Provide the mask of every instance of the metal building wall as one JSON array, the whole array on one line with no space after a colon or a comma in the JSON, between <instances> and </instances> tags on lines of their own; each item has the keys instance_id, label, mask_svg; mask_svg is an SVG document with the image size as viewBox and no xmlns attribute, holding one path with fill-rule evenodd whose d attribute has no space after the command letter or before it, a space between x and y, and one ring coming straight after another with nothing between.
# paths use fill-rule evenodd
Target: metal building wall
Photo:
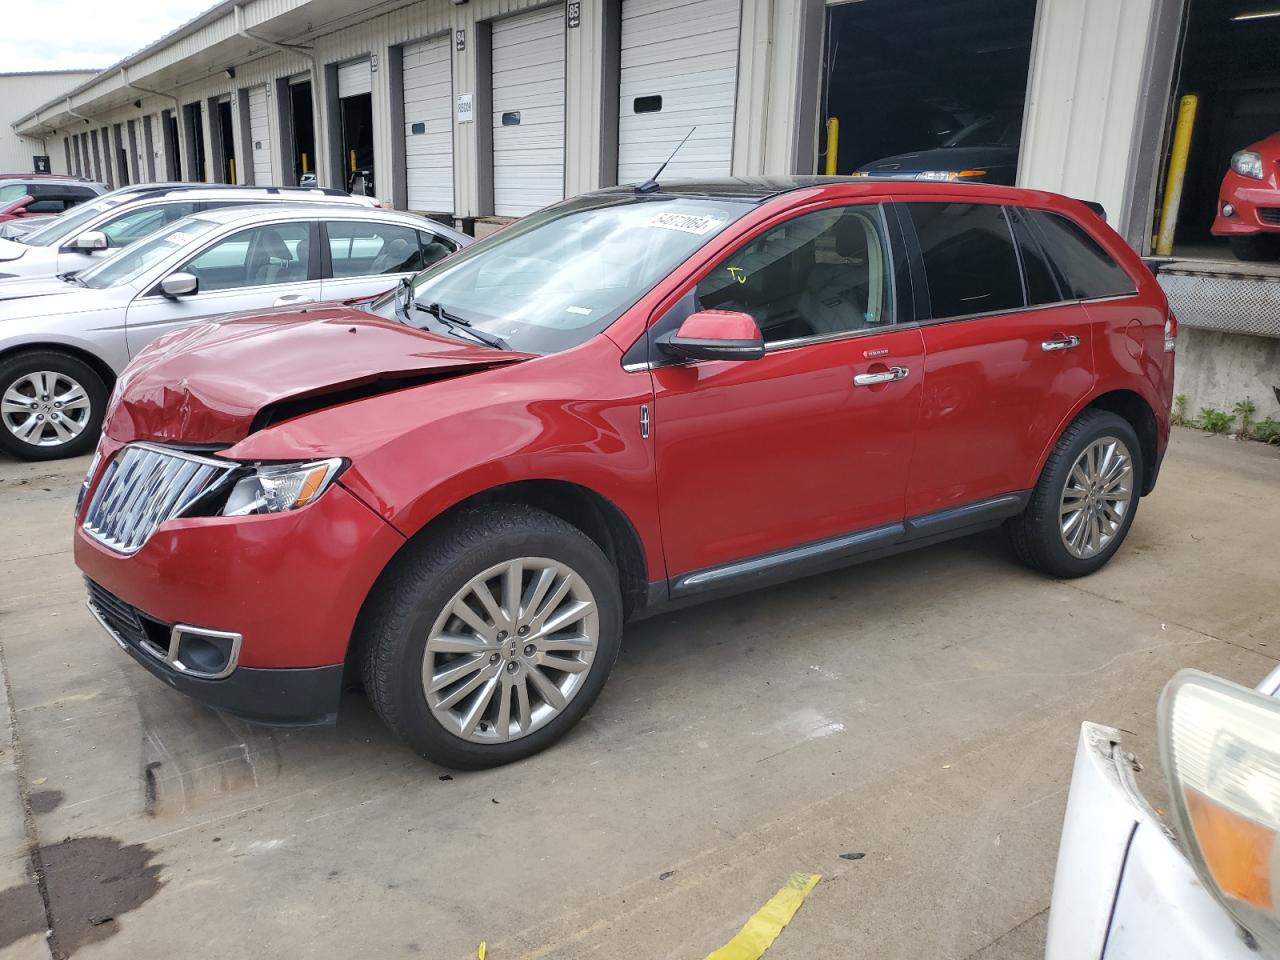
<instances>
[{"instance_id":1,"label":"metal building wall","mask_svg":"<svg viewBox=\"0 0 1280 960\"><path fill-rule=\"evenodd\" d=\"M1039 0L1018 178L1019 185L1048 190L1104 204L1110 223L1129 235L1130 242L1140 246L1147 226L1136 226L1145 216L1144 197L1135 196L1135 184L1151 183L1151 139L1160 137L1160 121L1167 108L1171 55L1157 43L1161 24L1169 25L1170 0Z\"/></svg>"}]
</instances>

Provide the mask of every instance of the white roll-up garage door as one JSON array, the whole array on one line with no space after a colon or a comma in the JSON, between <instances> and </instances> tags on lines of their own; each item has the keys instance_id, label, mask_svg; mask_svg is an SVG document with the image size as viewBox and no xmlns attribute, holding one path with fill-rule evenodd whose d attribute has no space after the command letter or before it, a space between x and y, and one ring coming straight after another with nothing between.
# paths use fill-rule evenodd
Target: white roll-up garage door
<instances>
[{"instance_id":1,"label":"white roll-up garage door","mask_svg":"<svg viewBox=\"0 0 1280 960\"><path fill-rule=\"evenodd\" d=\"M253 181L254 185L263 186L273 184L271 157L270 126L267 89L266 85L254 86L248 90L248 102L252 159Z\"/></svg>"},{"instance_id":2,"label":"white roll-up garage door","mask_svg":"<svg viewBox=\"0 0 1280 960\"><path fill-rule=\"evenodd\" d=\"M619 183L643 181L651 176L693 126L698 129L663 173L666 178L726 176L731 169L737 77L740 0L622 0L619 131Z\"/></svg>"},{"instance_id":3,"label":"white roll-up garage door","mask_svg":"<svg viewBox=\"0 0 1280 960\"><path fill-rule=\"evenodd\" d=\"M453 187L453 125L452 106L451 37L446 36L407 45L403 48L403 82L407 200L409 210L450 213L454 210Z\"/></svg>"},{"instance_id":4,"label":"white roll-up garage door","mask_svg":"<svg viewBox=\"0 0 1280 960\"><path fill-rule=\"evenodd\" d=\"M493 182L495 214L502 216L520 216L564 198L565 72L564 6L560 5L494 22L492 29Z\"/></svg>"},{"instance_id":5,"label":"white roll-up garage door","mask_svg":"<svg viewBox=\"0 0 1280 960\"><path fill-rule=\"evenodd\" d=\"M371 63L369 57L358 60L352 61L338 65L338 92L339 98L371 93L372 88Z\"/></svg>"}]
</instances>

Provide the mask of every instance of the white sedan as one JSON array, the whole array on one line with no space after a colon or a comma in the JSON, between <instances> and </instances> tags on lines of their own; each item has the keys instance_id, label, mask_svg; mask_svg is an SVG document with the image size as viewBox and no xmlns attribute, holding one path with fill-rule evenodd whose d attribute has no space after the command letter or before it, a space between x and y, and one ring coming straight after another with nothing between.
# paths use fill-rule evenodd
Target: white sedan
<instances>
[{"instance_id":1,"label":"white sedan","mask_svg":"<svg viewBox=\"0 0 1280 960\"><path fill-rule=\"evenodd\" d=\"M469 237L419 216L358 206L294 203L213 209L181 220L84 271L69 277L0 281L0 449L27 460L48 460L85 453L96 443L110 387L132 356L153 339L175 329L217 315L264 308L375 296L472 241Z\"/></svg>"}]
</instances>

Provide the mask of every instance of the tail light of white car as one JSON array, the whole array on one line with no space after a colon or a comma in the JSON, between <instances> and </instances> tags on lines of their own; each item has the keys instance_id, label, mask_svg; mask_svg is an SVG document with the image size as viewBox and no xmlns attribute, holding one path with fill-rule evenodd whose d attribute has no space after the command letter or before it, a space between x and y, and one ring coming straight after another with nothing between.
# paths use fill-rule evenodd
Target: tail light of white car
<instances>
[{"instance_id":1,"label":"tail light of white car","mask_svg":"<svg viewBox=\"0 0 1280 960\"><path fill-rule=\"evenodd\" d=\"M1249 934L1274 949L1280 948L1280 753L1280 701L1198 670L1181 670L1169 683L1160 699L1160 748L1183 845L1202 883Z\"/></svg>"}]
</instances>

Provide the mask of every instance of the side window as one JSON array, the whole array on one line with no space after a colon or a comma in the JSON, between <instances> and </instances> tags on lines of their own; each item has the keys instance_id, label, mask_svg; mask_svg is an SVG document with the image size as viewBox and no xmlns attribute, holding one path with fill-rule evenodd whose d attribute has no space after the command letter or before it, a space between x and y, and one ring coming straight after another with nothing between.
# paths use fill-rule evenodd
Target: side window
<instances>
[{"instance_id":1,"label":"side window","mask_svg":"<svg viewBox=\"0 0 1280 960\"><path fill-rule=\"evenodd\" d=\"M1028 212L1021 208L1009 208L1015 237L1021 258L1027 287L1027 304L1034 305L1057 303L1069 298L1062 293L1041 245L1034 235L1028 223Z\"/></svg>"},{"instance_id":2,"label":"side window","mask_svg":"<svg viewBox=\"0 0 1280 960\"><path fill-rule=\"evenodd\" d=\"M753 239L723 260L695 289L696 309L720 309L746 312L756 320L766 343L878 328L892 323L890 268L880 209L872 204L832 208L797 216Z\"/></svg>"},{"instance_id":3,"label":"side window","mask_svg":"<svg viewBox=\"0 0 1280 960\"><path fill-rule=\"evenodd\" d=\"M8 204L29 194L30 187L26 184L8 184L0 186L0 204Z\"/></svg>"},{"instance_id":4,"label":"side window","mask_svg":"<svg viewBox=\"0 0 1280 960\"><path fill-rule=\"evenodd\" d=\"M237 232L216 242L180 268L179 272L189 273L199 278L199 292L203 292L305 281L309 275L310 222L293 222L252 227Z\"/></svg>"},{"instance_id":5,"label":"side window","mask_svg":"<svg viewBox=\"0 0 1280 960\"><path fill-rule=\"evenodd\" d=\"M418 231L418 237L423 256L423 268L430 266L449 255L457 250L457 245L452 241L444 237L425 231Z\"/></svg>"},{"instance_id":6,"label":"side window","mask_svg":"<svg viewBox=\"0 0 1280 960\"><path fill-rule=\"evenodd\" d=\"M421 270L424 263L417 233L413 228L395 224L349 221L331 221L326 223L333 277L337 278L360 276L372 276Z\"/></svg>"},{"instance_id":7,"label":"side window","mask_svg":"<svg viewBox=\"0 0 1280 960\"><path fill-rule=\"evenodd\" d=\"M1131 277L1083 227L1064 216L1040 210L1032 210L1028 213L1039 230L1044 243L1070 297L1076 299L1090 299L1131 294L1136 292L1136 285Z\"/></svg>"},{"instance_id":8,"label":"side window","mask_svg":"<svg viewBox=\"0 0 1280 960\"><path fill-rule=\"evenodd\" d=\"M155 205L122 213L97 228L107 236L111 247L126 246L150 234L168 224L192 213L195 208L194 202L176 202Z\"/></svg>"},{"instance_id":9,"label":"side window","mask_svg":"<svg viewBox=\"0 0 1280 960\"><path fill-rule=\"evenodd\" d=\"M992 204L948 203L908 203L906 207L917 234L926 276L932 318L939 319L1014 310L1024 307L1021 276L1009 226L1002 207Z\"/></svg>"}]
</instances>

